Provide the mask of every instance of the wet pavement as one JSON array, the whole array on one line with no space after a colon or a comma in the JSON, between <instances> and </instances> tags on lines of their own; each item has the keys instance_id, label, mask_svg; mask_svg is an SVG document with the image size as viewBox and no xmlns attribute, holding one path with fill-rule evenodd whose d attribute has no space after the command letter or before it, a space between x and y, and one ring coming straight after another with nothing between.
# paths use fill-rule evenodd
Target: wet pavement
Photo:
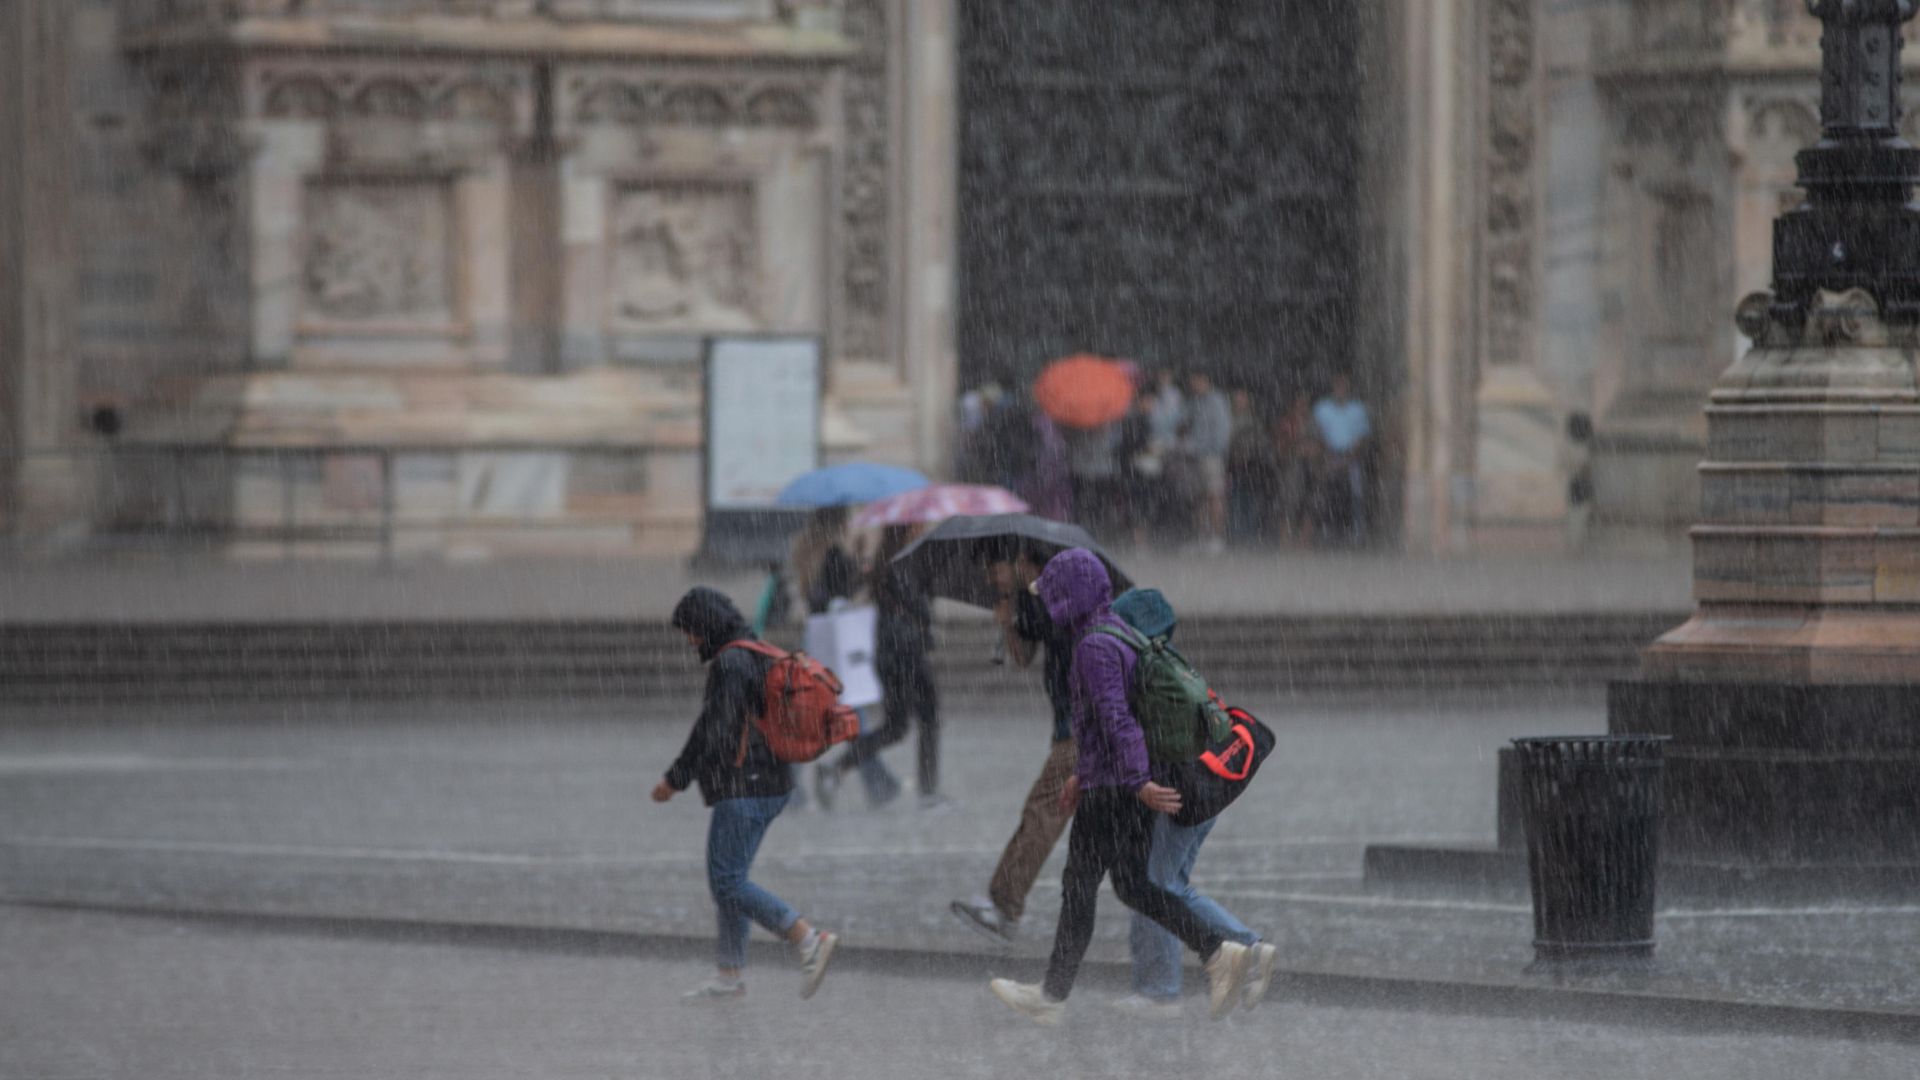
<instances>
[{"instance_id":1,"label":"wet pavement","mask_svg":"<svg viewBox=\"0 0 1920 1080\"><path fill-rule=\"evenodd\" d=\"M0 907L0 940L12 970L34 976L0 980L0 1077L72 1080L351 1078L355 1080L619 1077L636 1080L768 1076L792 1080L916 1080L923 1077L1137 1078L1179 1076L1506 1080L1688 1077L1692 1080L1763 1080L1822 1076L1904 1080L1920 1070L1920 1046L1895 1040L1822 1037L1742 1026L1623 1025L1574 1019L1316 1002L1281 988L1260 1008L1211 1024L1194 1001L1179 1020L1145 1023L1115 1015L1107 1005L1118 989L1091 979L1071 1000L1067 1025L1054 1031L1032 1027L989 998L979 978L837 965L814 1000L798 1000L793 972L770 961L751 971L745 1002L694 1010L676 1000L705 974L696 958L649 947L533 948L497 940L356 932L348 927L298 926Z\"/></svg>"},{"instance_id":2,"label":"wet pavement","mask_svg":"<svg viewBox=\"0 0 1920 1080\"><path fill-rule=\"evenodd\" d=\"M713 933L700 856L706 813L692 794L656 807L644 795L679 745L681 725L608 706L501 704L470 707L303 705L215 710L138 708L106 714L13 710L0 738L0 895L12 899L144 908L615 932L665 940L705 940ZM1200 861L1196 881L1282 945L1283 966L1303 980L1376 980L1411 986L1852 1011L1902 1024L1920 1015L1920 992L1910 975L1920 951L1920 906L1665 910L1659 961L1651 970L1568 978L1528 973L1530 917L1524 905L1368 896L1361 890L1361 851L1368 842L1492 840L1494 751L1511 736L1599 729L1603 704L1595 697L1535 700L1506 697L1357 702L1295 698L1258 708L1281 734L1278 754L1249 795L1222 820ZM853 793L839 811L790 810L771 832L755 877L874 956L947 958L1024 975L1038 973L1057 901L1058 855L1036 892L1021 945L1003 956L949 916L947 901L981 890L1044 750L1044 727L1037 717L956 713L947 718L945 789L953 804L924 812L909 797L884 813L867 812ZM1092 955L1108 963L1124 961L1125 918L1108 897Z\"/></svg>"}]
</instances>

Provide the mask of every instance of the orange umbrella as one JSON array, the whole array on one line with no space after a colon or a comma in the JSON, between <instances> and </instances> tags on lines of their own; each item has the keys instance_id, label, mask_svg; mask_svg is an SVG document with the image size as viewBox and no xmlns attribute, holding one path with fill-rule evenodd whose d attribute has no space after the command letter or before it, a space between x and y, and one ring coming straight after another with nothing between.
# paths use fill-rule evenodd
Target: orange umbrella
<instances>
[{"instance_id":1,"label":"orange umbrella","mask_svg":"<svg viewBox=\"0 0 1920 1080\"><path fill-rule=\"evenodd\" d=\"M1123 417L1131 407L1136 394L1132 377L1121 363L1090 354L1077 354L1055 361L1043 371L1033 385L1034 399L1045 413L1058 423L1069 427L1087 429L1099 427Z\"/></svg>"}]
</instances>

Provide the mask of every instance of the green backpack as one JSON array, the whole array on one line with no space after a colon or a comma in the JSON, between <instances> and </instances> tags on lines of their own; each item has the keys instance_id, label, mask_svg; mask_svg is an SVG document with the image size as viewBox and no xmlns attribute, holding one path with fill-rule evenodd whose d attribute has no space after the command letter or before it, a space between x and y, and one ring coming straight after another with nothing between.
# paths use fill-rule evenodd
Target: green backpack
<instances>
[{"instance_id":1,"label":"green backpack","mask_svg":"<svg viewBox=\"0 0 1920 1080\"><path fill-rule=\"evenodd\" d=\"M1137 660L1128 694L1129 704L1142 729L1150 761L1157 764L1187 761L1197 757L1211 745L1229 738L1233 723L1222 706L1214 699L1204 678L1162 637L1150 638L1129 624L1102 623L1093 631L1118 639L1135 652Z\"/></svg>"}]
</instances>

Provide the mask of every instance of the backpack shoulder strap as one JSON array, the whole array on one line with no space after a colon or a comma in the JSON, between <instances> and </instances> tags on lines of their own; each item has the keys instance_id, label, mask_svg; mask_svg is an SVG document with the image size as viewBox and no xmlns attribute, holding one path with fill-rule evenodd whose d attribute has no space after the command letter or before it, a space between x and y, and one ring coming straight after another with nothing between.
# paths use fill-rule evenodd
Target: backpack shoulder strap
<instances>
[{"instance_id":1,"label":"backpack shoulder strap","mask_svg":"<svg viewBox=\"0 0 1920 1080\"><path fill-rule=\"evenodd\" d=\"M742 650L773 659L782 659L789 655L786 651L766 642L755 639L741 639L729 643L721 648L721 652L736 649Z\"/></svg>"},{"instance_id":2,"label":"backpack shoulder strap","mask_svg":"<svg viewBox=\"0 0 1920 1080\"><path fill-rule=\"evenodd\" d=\"M736 649L763 656L776 661L786 658L789 654L778 647L757 639L738 639L723 646L718 652L724 652ZM740 768L744 766L754 718L748 717L743 725L739 747L735 759L735 767Z\"/></svg>"},{"instance_id":3,"label":"backpack shoulder strap","mask_svg":"<svg viewBox=\"0 0 1920 1080\"><path fill-rule=\"evenodd\" d=\"M1091 629L1090 633L1108 636L1121 641L1138 653L1143 653L1152 647L1152 641L1135 628L1125 623L1116 623L1104 622Z\"/></svg>"}]
</instances>

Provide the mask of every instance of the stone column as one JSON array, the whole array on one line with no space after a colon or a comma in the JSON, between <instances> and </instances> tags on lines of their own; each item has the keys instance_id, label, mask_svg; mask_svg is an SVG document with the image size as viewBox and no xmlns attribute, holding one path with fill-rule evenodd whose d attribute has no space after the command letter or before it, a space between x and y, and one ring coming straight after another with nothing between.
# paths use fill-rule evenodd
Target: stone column
<instances>
[{"instance_id":1,"label":"stone column","mask_svg":"<svg viewBox=\"0 0 1920 1080\"><path fill-rule=\"evenodd\" d=\"M1394 6L1394 24L1382 43L1392 46L1391 66L1402 70L1402 83L1391 107L1406 117L1399 134L1397 156L1404 162L1397 232L1406 246L1396 253L1407 315L1401 348L1406 393L1401 397L1406 444L1403 545L1412 552L1444 553L1464 549L1469 509L1462 498L1471 458L1471 276L1461 271L1461 247L1473 233L1475 139L1471 16L1478 0L1423 0Z\"/></svg>"},{"instance_id":2,"label":"stone column","mask_svg":"<svg viewBox=\"0 0 1920 1080\"><path fill-rule=\"evenodd\" d=\"M74 331L76 255L71 201L75 174L68 79L70 6L66 0L17 0L0 6L0 145L8 149L0 158L0 453L16 454L57 449L71 442L76 428ZM83 516L75 464L56 455L9 459L0 484L0 516L14 534L40 537Z\"/></svg>"},{"instance_id":3,"label":"stone column","mask_svg":"<svg viewBox=\"0 0 1920 1080\"><path fill-rule=\"evenodd\" d=\"M913 388L918 465L937 472L945 471L951 459L953 412L958 376L954 332L957 101L954 0L910 0L904 29L906 122L903 141L905 204L902 240L905 251L902 305L907 383Z\"/></svg>"},{"instance_id":4,"label":"stone column","mask_svg":"<svg viewBox=\"0 0 1920 1080\"><path fill-rule=\"evenodd\" d=\"M1567 478L1564 462L1564 411L1541 373L1540 284L1543 278L1543 186L1545 80L1542 75L1541 5L1534 0L1482 0L1479 13L1481 69L1486 75L1481 97L1479 248L1475 266L1479 369L1474 401L1473 528L1476 547L1554 549L1565 543Z\"/></svg>"}]
</instances>

